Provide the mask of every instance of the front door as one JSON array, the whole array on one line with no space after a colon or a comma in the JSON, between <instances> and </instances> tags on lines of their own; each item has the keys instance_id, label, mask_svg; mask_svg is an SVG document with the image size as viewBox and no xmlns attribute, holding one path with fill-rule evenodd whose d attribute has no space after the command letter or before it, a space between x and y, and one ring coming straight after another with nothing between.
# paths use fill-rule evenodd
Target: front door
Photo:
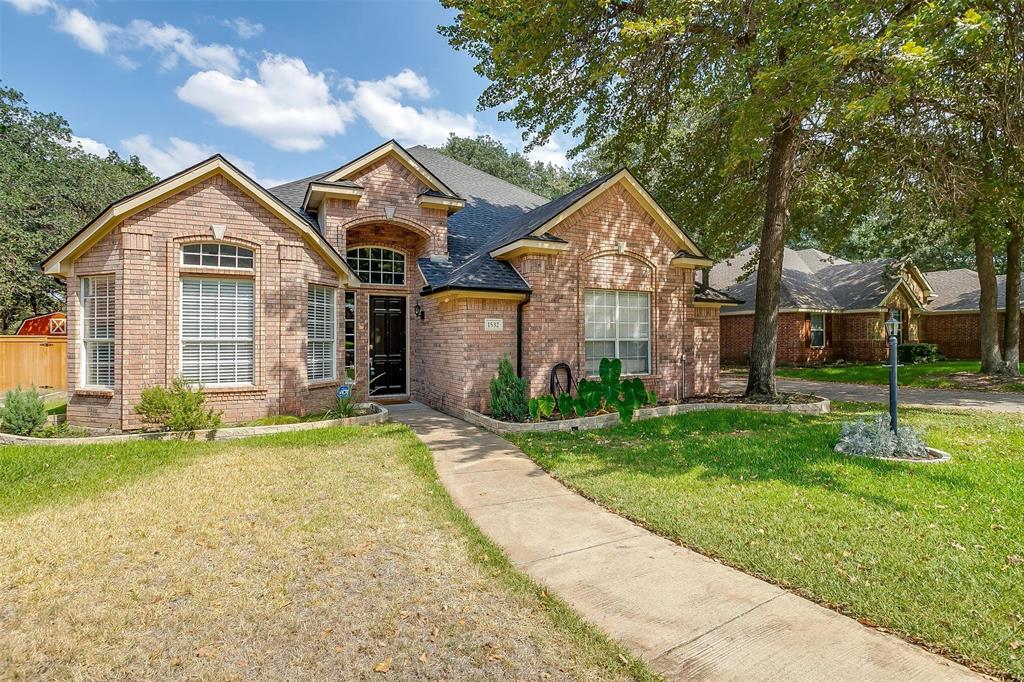
<instances>
[{"instance_id":1,"label":"front door","mask_svg":"<svg viewBox=\"0 0 1024 682\"><path fill-rule=\"evenodd\" d=\"M371 333L370 356L370 375L369 392L371 396L406 394L406 299L402 297L380 296L371 296L369 300Z\"/></svg>"}]
</instances>

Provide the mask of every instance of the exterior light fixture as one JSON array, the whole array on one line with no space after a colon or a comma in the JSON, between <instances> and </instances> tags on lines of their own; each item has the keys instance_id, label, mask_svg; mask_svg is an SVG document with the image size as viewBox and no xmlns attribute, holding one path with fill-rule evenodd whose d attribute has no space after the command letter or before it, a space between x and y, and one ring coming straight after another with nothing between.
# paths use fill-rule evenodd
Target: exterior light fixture
<instances>
[{"instance_id":1,"label":"exterior light fixture","mask_svg":"<svg viewBox=\"0 0 1024 682\"><path fill-rule=\"evenodd\" d=\"M893 433L897 433L897 376L898 358L897 345L901 322L896 316L895 311L890 311L889 317L885 324L888 336L889 354L889 404L890 428Z\"/></svg>"},{"instance_id":2,"label":"exterior light fixture","mask_svg":"<svg viewBox=\"0 0 1024 682\"><path fill-rule=\"evenodd\" d=\"M425 320L425 312L420 304L416 303L413 310L414 316L421 320Z\"/></svg>"}]
</instances>

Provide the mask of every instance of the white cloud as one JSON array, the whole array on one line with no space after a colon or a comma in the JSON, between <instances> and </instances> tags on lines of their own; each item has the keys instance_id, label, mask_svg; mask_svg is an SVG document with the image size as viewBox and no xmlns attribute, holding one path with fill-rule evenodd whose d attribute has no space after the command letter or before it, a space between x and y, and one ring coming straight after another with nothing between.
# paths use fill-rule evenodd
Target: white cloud
<instances>
[{"instance_id":1,"label":"white cloud","mask_svg":"<svg viewBox=\"0 0 1024 682\"><path fill-rule=\"evenodd\" d=\"M396 75L373 81L360 81L350 86L353 94L352 107L377 132L384 137L396 139L405 144L423 144L436 146L444 143L450 132L462 136L479 134L479 125L474 116L457 114L448 110L424 107L418 108L401 103L404 98L427 99L435 94L425 78L409 69L405 69Z\"/></svg>"},{"instance_id":2,"label":"white cloud","mask_svg":"<svg viewBox=\"0 0 1024 682\"><path fill-rule=\"evenodd\" d=\"M256 22L252 22L243 17L237 17L230 19L224 19L222 24L234 30L241 39L250 39L262 34L265 30L263 24Z\"/></svg>"},{"instance_id":3,"label":"white cloud","mask_svg":"<svg viewBox=\"0 0 1024 682\"><path fill-rule=\"evenodd\" d=\"M141 134L122 140L120 145L130 154L138 156L141 162L145 165L156 175L162 178L175 174L216 154L217 150L209 145L197 143L172 136L164 146L155 143L149 135ZM282 184L288 180L262 177L256 172L255 164L244 159L225 156L234 165L266 188Z\"/></svg>"},{"instance_id":4,"label":"white cloud","mask_svg":"<svg viewBox=\"0 0 1024 682\"><path fill-rule=\"evenodd\" d=\"M19 11L24 13L35 14L40 13L52 7L52 0L5 0Z\"/></svg>"},{"instance_id":5,"label":"white cloud","mask_svg":"<svg viewBox=\"0 0 1024 682\"><path fill-rule=\"evenodd\" d=\"M179 57L198 69L210 69L232 75L237 73L239 69L238 55L233 47L221 44L197 44L194 35L185 29L166 23L159 26L145 20L132 20L125 29L128 36L139 47L146 47L163 56L163 67L170 69L178 65Z\"/></svg>"},{"instance_id":6,"label":"white cloud","mask_svg":"<svg viewBox=\"0 0 1024 682\"><path fill-rule=\"evenodd\" d=\"M83 48L101 54L107 53L108 43L107 37L119 29L111 24L97 21L77 9L67 9L57 6L57 29L72 36L76 42Z\"/></svg>"},{"instance_id":7,"label":"white cloud","mask_svg":"<svg viewBox=\"0 0 1024 682\"><path fill-rule=\"evenodd\" d=\"M96 155L105 158L111 150L103 143L91 138L71 135L71 145L82 148L87 153Z\"/></svg>"},{"instance_id":8,"label":"white cloud","mask_svg":"<svg viewBox=\"0 0 1024 682\"><path fill-rule=\"evenodd\" d=\"M552 136L545 144L535 148L525 155L532 161L538 161L546 164L550 163L564 168L568 167L568 163L565 151L560 143Z\"/></svg>"},{"instance_id":9,"label":"white cloud","mask_svg":"<svg viewBox=\"0 0 1024 682\"><path fill-rule=\"evenodd\" d=\"M302 60L282 55L266 55L258 67L259 81L249 78L237 79L215 71L205 71L194 74L177 91L179 98L213 114L221 124L245 130L270 143L274 148L285 151L307 151L322 148L326 137L342 134L353 117L350 107L333 96L323 73L311 74Z\"/></svg>"}]
</instances>

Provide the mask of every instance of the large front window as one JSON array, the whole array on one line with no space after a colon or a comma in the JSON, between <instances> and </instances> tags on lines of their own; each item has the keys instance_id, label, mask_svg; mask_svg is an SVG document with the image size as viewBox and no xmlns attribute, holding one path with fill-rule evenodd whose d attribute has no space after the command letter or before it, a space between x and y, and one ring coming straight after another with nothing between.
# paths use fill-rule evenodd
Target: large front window
<instances>
[{"instance_id":1,"label":"large front window","mask_svg":"<svg viewBox=\"0 0 1024 682\"><path fill-rule=\"evenodd\" d=\"M205 385L245 385L254 383L254 369L253 332L254 328L254 292L252 280L189 278L182 280L181 313L181 373L186 382Z\"/></svg>"},{"instance_id":2,"label":"large front window","mask_svg":"<svg viewBox=\"0 0 1024 682\"><path fill-rule=\"evenodd\" d=\"M347 261L350 266L363 282L374 284L405 285L405 258L402 253L387 248L377 247L361 247L348 250L347 255Z\"/></svg>"},{"instance_id":3,"label":"large front window","mask_svg":"<svg viewBox=\"0 0 1024 682\"><path fill-rule=\"evenodd\" d=\"M307 300L307 380L312 381L323 381L335 379L336 353L336 334L335 289L327 286L312 285L308 287Z\"/></svg>"},{"instance_id":4,"label":"large front window","mask_svg":"<svg viewBox=\"0 0 1024 682\"><path fill-rule=\"evenodd\" d=\"M83 365L81 382L84 386L110 387L114 386L114 338L115 328L114 277L111 275L83 277L81 287L82 337Z\"/></svg>"},{"instance_id":5,"label":"large front window","mask_svg":"<svg viewBox=\"0 0 1024 682\"><path fill-rule=\"evenodd\" d=\"M623 374L646 374L650 372L650 303L649 294L640 292L596 290L587 290L585 294L585 354L586 372L589 377L597 375L601 358L621 358Z\"/></svg>"}]
</instances>

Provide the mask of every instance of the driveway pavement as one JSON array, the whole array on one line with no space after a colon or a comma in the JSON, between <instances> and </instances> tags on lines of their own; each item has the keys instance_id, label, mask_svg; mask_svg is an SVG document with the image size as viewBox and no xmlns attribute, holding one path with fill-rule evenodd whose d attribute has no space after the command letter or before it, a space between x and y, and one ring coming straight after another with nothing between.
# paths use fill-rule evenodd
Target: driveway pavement
<instances>
[{"instance_id":1,"label":"driveway pavement","mask_svg":"<svg viewBox=\"0 0 1024 682\"><path fill-rule=\"evenodd\" d=\"M899 404L905 406L978 410L1013 413L1024 413L1024 394L1004 393L990 393L977 391L910 388L899 388ZM778 383L779 390L786 392L810 393L837 401L888 403L888 386L882 386L779 378ZM723 373L720 378L723 392L742 392L746 385L746 374Z\"/></svg>"},{"instance_id":2,"label":"driveway pavement","mask_svg":"<svg viewBox=\"0 0 1024 682\"><path fill-rule=\"evenodd\" d=\"M520 450L503 439L468 423L415 404L391 407L391 419L408 424L432 451L440 479L457 503L490 538L503 548L514 564L574 608L582 616L619 641L670 680L953 680L984 679L966 668L781 589L669 542L582 498L551 478Z\"/></svg>"}]
</instances>

